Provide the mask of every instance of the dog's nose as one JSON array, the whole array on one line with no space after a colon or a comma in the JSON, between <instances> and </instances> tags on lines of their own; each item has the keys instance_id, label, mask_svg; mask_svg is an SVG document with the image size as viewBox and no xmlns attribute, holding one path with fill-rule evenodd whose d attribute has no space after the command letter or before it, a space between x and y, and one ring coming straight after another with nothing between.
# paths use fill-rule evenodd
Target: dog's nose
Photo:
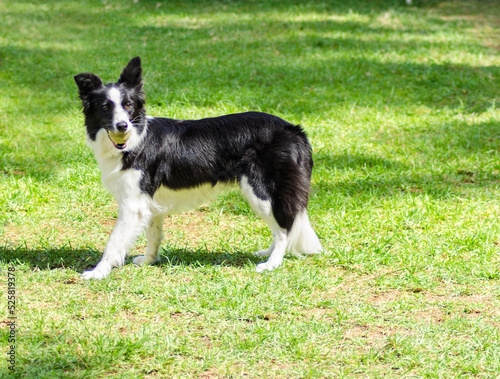
<instances>
[{"instance_id":1,"label":"dog's nose","mask_svg":"<svg viewBox=\"0 0 500 379\"><path fill-rule=\"evenodd\" d=\"M127 130L128 126L127 122L126 122L123 121L116 124L116 128L118 132L125 132Z\"/></svg>"}]
</instances>

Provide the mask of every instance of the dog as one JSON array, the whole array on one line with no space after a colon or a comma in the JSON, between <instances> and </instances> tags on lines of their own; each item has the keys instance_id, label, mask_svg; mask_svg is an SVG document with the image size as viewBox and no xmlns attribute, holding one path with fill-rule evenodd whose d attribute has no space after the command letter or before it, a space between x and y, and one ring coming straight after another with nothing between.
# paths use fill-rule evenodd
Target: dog
<instances>
[{"instance_id":1,"label":"dog","mask_svg":"<svg viewBox=\"0 0 500 379\"><path fill-rule=\"evenodd\" d=\"M103 184L116 199L119 206L118 220L105 247L102 258L95 268L82 274L82 279L101 279L107 277L113 268L123 266L127 253L139 235L145 230L147 239L146 254L132 260L135 265L152 264L159 261L164 215L194 209L211 200L227 188L238 186L253 210L270 228L273 238L271 246L266 250L256 252L258 256L270 258L256 266L257 272L276 269L282 262L286 250L296 255L321 253L322 246L309 221L307 208L313 164L311 147L305 133L301 128L273 115L259 112L250 112L196 120L181 120L146 116L140 57L134 57L124 68L117 82L104 85L99 76L88 72L74 76L83 110L87 142L93 150L101 171Z\"/></svg>"}]
</instances>

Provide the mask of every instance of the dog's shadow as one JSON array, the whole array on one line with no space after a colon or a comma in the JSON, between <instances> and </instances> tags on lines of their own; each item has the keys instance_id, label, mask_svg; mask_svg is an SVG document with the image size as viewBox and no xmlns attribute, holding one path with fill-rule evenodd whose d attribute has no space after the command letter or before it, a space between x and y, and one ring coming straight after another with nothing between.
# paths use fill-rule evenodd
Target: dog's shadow
<instances>
[{"instance_id":1,"label":"dog's shadow","mask_svg":"<svg viewBox=\"0 0 500 379\"><path fill-rule=\"evenodd\" d=\"M160 256L161 260L155 265L164 266L219 266L242 267L249 264L256 264L265 260L265 258L259 257L251 253L238 251L234 252L224 251L211 251L204 248L202 249L196 250L185 248L168 248L162 248Z\"/></svg>"},{"instance_id":2,"label":"dog's shadow","mask_svg":"<svg viewBox=\"0 0 500 379\"><path fill-rule=\"evenodd\" d=\"M75 249L70 246L64 246L60 247L52 247L44 249L32 249L25 247L0 247L0 262L16 265L24 265L32 269L45 270L52 270L60 268L67 268L79 272L91 269L98 263L102 255L102 251L90 248L86 249L82 248ZM251 264L257 264L265 259L248 252L210 251L206 249L172 248L167 247L161 249L161 260L156 265L161 267L174 266L218 266L241 267ZM126 264L132 264L133 256L126 259Z\"/></svg>"}]
</instances>

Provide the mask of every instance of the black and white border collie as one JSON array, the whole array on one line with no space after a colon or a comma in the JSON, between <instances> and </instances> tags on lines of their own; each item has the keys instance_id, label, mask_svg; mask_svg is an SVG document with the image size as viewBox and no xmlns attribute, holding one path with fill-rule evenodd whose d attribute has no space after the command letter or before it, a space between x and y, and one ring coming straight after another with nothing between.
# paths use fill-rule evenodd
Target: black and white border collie
<instances>
[{"instance_id":1,"label":"black and white border collie","mask_svg":"<svg viewBox=\"0 0 500 379\"><path fill-rule=\"evenodd\" d=\"M158 261L165 214L181 212L193 209L212 199L223 190L237 184L255 213L265 221L272 231L273 241L269 249L258 252L258 256L270 256L267 261L257 265L257 271L273 270L281 264L286 250L296 254L314 254L322 252L321 244L311 226L306 211L313 163L310 144L302 129L275 116L263 113L251 112L197 120L179 120L146 116L140 57L131 60L121 74L118 82L104 85L96 74L82 73L75 76L84 113L87 139L94 152L102 173L102 182L119 203L119 216L100 261L94 269L83 272L83 279L100 279L108 276L113 267L123 266L128 251L140 233L146 230L147 242L147 253L132 260L136 265L151 264Z\"/></svg>"}]
</instances>

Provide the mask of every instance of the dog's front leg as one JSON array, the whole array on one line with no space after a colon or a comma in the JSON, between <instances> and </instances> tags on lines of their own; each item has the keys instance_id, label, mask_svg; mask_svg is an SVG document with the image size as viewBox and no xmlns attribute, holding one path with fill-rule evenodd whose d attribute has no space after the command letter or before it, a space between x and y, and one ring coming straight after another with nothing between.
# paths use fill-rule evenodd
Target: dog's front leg
<instances>
[{"instance_id":1,"label":"dog's front leg","mask_svg":"<svg viewBox=\"0 0 500 379\"><path fill-rule=\"evenodd\" d=\"M148 210L146 204L135 204L131 206L127 204L122 204L119 208L119 214L117 222L107 243L101 260L93 270L85 271L82 275L82 279L101 279L107 277L113 267L119 267L123 266L128 251L138 236L149 222L151 214Z\"/></svg>"},{"instance_id":2,"label":"dog's front leg","mask_svg":"<svg viewBox=\"0 0 500 379\"><path fill-rule=\"evenodd\" d=\"M147 242L147 250L145 255L139 256L133 259L133 263L137 265L144 265L152 264L160 260L160 248L163 235L162 231L165 214L157 214L151 218L149 225L146 230Z\"/></svg>"}]
</instances>

